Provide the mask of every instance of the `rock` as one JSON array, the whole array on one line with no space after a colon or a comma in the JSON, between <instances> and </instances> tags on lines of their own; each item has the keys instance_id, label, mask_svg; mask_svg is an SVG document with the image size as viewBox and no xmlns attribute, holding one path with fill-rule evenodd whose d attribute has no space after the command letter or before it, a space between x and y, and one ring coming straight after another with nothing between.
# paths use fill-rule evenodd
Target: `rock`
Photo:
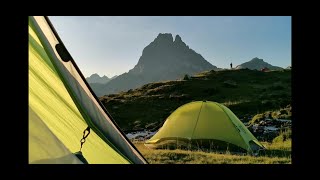
<instances>
[{"instance_id":1,"label":"rock","mask_svg":"<svg viewBox=\"0 0 320 180\"><path fill-rule=\"evenodd\" d=\"M281 131L282 131L285 129L291 129L291 120L286 120L268 119L263 119L261 121L249 126L248 128L251 133L259 140L268 141L268 142L272 141L275 137L279 135Z\"/></svg>"}]
</instances>

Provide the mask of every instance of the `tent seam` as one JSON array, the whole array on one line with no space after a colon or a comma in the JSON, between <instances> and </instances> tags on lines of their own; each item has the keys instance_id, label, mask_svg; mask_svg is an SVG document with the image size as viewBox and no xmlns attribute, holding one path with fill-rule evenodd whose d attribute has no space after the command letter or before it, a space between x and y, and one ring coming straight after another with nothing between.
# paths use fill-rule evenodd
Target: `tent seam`
<instances>
[{"instance_id":1,"label":"tent seam","mask_svg":"<svg viewBox=\"0 0 320 180\"><path fill-rule=\"evenodd\" d=\"M198 115L196 123L191 136L191 141L193 138L193 137L195 130L197 126L197 124L199 120L200 115L202 108L204 102L202 102Z\"/></svg>"}]
</instances>

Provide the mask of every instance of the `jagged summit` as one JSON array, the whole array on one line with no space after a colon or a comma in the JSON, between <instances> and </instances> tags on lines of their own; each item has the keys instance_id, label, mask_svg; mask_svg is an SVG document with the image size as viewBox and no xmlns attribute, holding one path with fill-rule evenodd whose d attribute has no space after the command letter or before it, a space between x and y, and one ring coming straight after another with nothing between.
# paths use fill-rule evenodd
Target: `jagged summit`
<instances>
[{"instance_id":1,"label":"jagged summit","mask_svg":"<svg viewBox=\"0 0 320 180\"><path fill-rule=\"evenodd\" d=\"M154 42L157 41L164 42L168 41L166 42L173 42L173 37L171 33L159 33L157 37L155 38Z\"/></svg>"}]
</instances>

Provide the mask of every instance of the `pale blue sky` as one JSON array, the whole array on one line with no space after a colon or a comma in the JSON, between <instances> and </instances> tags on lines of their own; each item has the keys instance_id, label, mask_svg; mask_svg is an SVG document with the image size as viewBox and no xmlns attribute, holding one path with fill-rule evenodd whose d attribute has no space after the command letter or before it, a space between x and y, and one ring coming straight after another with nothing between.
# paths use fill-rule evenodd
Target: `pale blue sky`
<instances>
[{"instance_id":1,"label":"pale blue sky","mask_svg":"<svg viewBox=\"0 0 320 180\"><path fill-rule=\"evenodd\" d=\"M234 67L255 57L261 58L265 61L273 65L285 68L291 64L291 16L100 16L48 16L60 36L66 47L72 55L83 74L87 77L94 73L98 73L100 76L105 75L109 77L127 72L134 67L142 54L142 50L156 38L159 33L172 33L174 37L179 34L184 42L192 49L203 56L207 61L216 66L222 68L228 68L231 61Z\"/></svg>"}]
</instances>

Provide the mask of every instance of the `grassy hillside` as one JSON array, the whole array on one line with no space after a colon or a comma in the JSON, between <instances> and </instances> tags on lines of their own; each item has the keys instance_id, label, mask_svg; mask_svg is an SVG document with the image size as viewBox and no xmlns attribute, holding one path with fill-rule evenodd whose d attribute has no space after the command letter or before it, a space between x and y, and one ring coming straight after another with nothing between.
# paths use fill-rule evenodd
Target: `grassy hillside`
<instances>
[{"instance_id":1,"label":"grassy hillside","mask_svg":"<svg viewBox=\"0 0 320 180\"><path fill-rule=\"evenodd\" d=\"M285 107L291 103L291 70L287 70L266 72L262 72L254 70L242 69L240 70L208 71L186 79L173 81L152 83L147 84L137 89L101 97L100 99L110 113L121 128L125 131L144 129L156 129L160 127L168 116L178 107L188 102L200 100L207 100L222 103L228 107L241 119L245 122L251 120L254 115L268 111L278 110Z\"/></svg>"}]
</instances>

